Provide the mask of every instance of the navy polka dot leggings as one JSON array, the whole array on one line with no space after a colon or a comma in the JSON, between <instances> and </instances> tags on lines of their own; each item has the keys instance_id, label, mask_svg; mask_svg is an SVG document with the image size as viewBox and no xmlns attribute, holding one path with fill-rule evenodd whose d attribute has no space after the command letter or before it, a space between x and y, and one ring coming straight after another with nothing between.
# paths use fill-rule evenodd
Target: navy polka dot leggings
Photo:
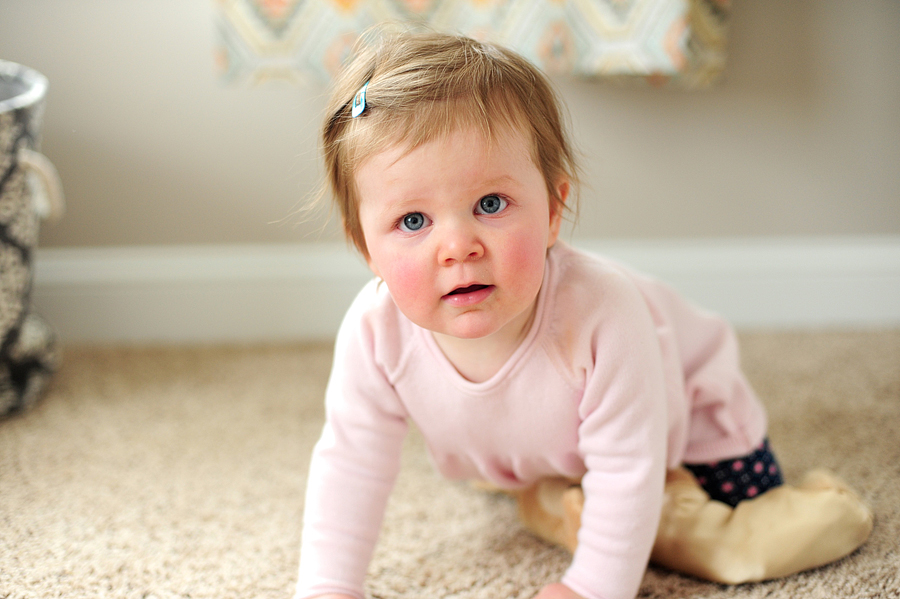
<instances>
[{"instance_id":1,"label":"navy polka dot leggings","mask_svg":"<svg viewBox=\"0 0 900 599\"><path fill-rule=\"evenodd\" d=\"M721 501L733 507L743 500L752 498L772 488L782 485L783 480L780 468L766 438L754 452L746 456L710 464L683 464L687 469L692 472L700 484L713 500Z\"/></svg>"}]
</instances>

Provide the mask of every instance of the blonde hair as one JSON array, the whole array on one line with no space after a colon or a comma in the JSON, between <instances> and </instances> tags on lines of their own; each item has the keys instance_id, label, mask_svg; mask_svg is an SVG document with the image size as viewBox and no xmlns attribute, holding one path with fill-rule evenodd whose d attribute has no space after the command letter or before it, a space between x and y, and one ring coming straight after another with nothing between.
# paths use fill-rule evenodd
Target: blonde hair
<instances>
[{"instance_id":1,"label":"blonde hair","mask_svg":"<svg viewBox=\"0 0 900 599\"><path fill-rule=\"evenodd\" d=\"M357 168L368 158L394 144L405 144L411 149L462 128L477 127L491 141L510 129L530 134L532 159L544 176L553 211L566 210L565 198L559 197L557 185L564 179L577 185L577 166L564 128L561 107L546 77L526 59L503 47L455 35L404 32L382 36L379 43L359 46L352 59L336 80L322 133L323 151L329 186L341 214L344 230L348 238L367 259L368 253L359 217L359 199L354 177ZM357 117L350 116L355 95L366 82L365 111Z\"/></svg>"}]
</instances>

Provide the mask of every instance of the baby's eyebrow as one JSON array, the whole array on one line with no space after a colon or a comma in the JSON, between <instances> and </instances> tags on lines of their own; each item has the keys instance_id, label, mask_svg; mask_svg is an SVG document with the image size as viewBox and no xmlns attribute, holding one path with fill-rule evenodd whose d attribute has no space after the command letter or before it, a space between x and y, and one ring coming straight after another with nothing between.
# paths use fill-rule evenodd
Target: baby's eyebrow
<instances>
[{"instance_id":1,"label":"baby's eyebrow","mask_svg":"<svg viewBox=\"0 0 900 599\"><path fill-rule=\"evenodd\" d=\"M515 178L509 175L502 175L485 181L484 184L490 186L500 185L512 183L515 183Z\"/></svg>"},{"instance_id":2,"label":"baby's eyebrow","mask_svg":"<svg viewBox=\"0 0 900 599\"><path fill-rule=\"evenodd\" d=\"M386 203L380 211L382 217L389 218L394 218L399 215L403 215L409 213L420 212L422 211L421 200L417 198L413 199L401 199Z\"/></svg>"}]
</instances>

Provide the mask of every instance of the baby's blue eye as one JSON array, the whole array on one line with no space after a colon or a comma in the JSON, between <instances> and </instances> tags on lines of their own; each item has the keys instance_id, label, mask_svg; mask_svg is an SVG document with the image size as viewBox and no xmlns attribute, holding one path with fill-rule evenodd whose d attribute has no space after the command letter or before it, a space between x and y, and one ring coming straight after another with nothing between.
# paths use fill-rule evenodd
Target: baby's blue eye
<instances>
[{"instance_id":1,"label":"baby's blue eye","mask_svg":"<svg viewBox=\"0 0 900 599\"><path fill-rule=\"evenodd\" d=\"M400 228L403 230L410 232L418 231L426 225L427 221L426 217L420 213L411 213L406 215L402 218Z\"/></svg>"},{"instance_id":2,"label":"baby's blue eye","mask_svg":"<svg viewBox=\"0 0 900 599\"><path fill-rule=\"evenodd\" d=\"M505 208L508 202L496 195L488 195L479 200L478 207L478 212L484 214L496 214Z\"/></svg>"}]
</instances>

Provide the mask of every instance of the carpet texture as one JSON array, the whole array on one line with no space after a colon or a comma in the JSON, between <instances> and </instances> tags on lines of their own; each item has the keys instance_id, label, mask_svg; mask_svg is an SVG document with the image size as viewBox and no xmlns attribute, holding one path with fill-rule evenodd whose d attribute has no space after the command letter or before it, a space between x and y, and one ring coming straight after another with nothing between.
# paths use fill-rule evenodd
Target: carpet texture
<instances>
[{"instance_id":1,"label":"carpet texture","mask_svg":"<svg viewBox=\"0 0 900 599\"><path fill-rule=\"evenodd\" d=\"M70 348L46 398L32 411L0 422L0 598L289 598L295 580L307 459L322 424L322 398L330 362L330 346L233 347L229 348ZM900 331L875 332L741 333L745 370L770 411L770 438L790 483L813 467L827 467L846 479L871 505L877 517L872 537L860 550L836 564L777 581L728 588L650 567L639 592L644 598L900 598ZM392 499L369 578L369 595L384 599L527 599L545 583L558 579L568 563L567 553L532 538L516 521L513 501L439 478L430 468L421 438L412 433L406 445L403 471Z\"/></svg>"}]
</instances>

